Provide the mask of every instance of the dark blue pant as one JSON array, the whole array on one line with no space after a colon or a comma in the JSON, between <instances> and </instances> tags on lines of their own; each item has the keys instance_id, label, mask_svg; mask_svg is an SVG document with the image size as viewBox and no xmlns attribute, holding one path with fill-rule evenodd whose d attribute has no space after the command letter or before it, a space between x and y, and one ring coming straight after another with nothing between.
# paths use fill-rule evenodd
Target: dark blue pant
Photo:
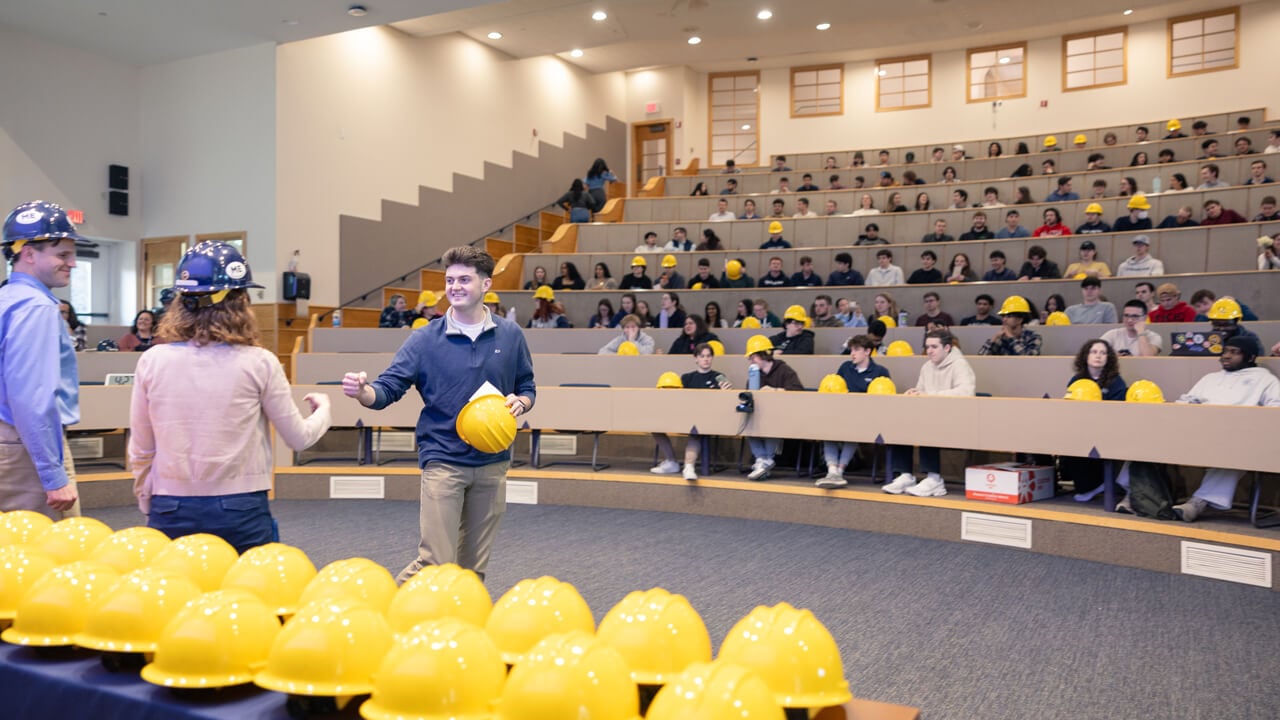
<instances>
[{"instance_id":1,"label":"dark blue pant","mask_svg":"<svg viewBox=\"0 0 1280 720\"><path fill-rule=\"evenodd\" d=\"M267 490L255 492L216 496L152 496L148 526L163 532L172 539L198 533L208 533L221 537L241 553L253 547L279 540L278 526L270 514Z\"/></svg>"},{"instance_id":2,"label":"dark blue pant","mask_svg":"<svg viewBox=\"0 0 1280 720\"><path fill-rule=\"evenodd\" d=\"M912 471L912 447L894 445L889 447L888 452L891 471L894 476L903 473L908 473ZM925 474L932 473L940 473L940 448L922 446L918 448L921 468L921 472Z\"/></svg>"}]
</instances>

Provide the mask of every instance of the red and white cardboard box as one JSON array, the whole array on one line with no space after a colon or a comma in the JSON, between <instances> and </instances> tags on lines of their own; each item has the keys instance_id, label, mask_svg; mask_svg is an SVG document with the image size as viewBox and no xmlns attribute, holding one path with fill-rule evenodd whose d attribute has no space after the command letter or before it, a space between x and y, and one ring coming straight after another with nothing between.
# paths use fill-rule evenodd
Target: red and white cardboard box
<instances>
[{"instance_id":1,"label":"red and white cardboard box","mask_svg":"<svg viewBox=\"0 0 1280 720\"><path fill-rule=\"evenodd\" d=\"M1049 466L1024 465L1015 463L969 466L965 473L965 498L1008 504L1021 504L1053 497L1055 491L1054 468Z\"/></svg>"}]
</instances>

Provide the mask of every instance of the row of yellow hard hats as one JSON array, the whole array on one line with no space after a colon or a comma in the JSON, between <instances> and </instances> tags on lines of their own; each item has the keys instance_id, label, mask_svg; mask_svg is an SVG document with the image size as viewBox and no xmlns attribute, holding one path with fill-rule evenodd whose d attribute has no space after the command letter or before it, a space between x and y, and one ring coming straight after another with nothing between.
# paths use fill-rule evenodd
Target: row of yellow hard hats
<instances>
[{"instance_id":1,"label":"row of yellow hard hats","mask_svg":"<svg viewBox=\"0 0 1280 720\"><path fill-rule=\"evenodd\" d=\"M676 267L678 263L676 256L673 254L667 254L662 257L660 264L664 268L669 268ZM630 267L647 267L647 259L642 255L636 255L631 259Z\"/></svg>"},{"instance_id":2,"label":"row of yellow hard hats","mask_svg":"<svg viewBox=\"0 0 1280 720\"><path fill-rule=\"evenodd\" d=\"M1136 381L1128 387L1125 398L1126 402L1149 403L1161 403L1165 401L1162 391L1156 383L1145 379ZM1067 388L1066 399L1092 401L1103 401L1101 387L1091 379L1084 378L1072 382Z\"/></svg>"},{"instance_id":3,"label":"row of yellow hard hats","mask_svg":"<svg viewBox=\"0 0 1280 720\"><path fill-rule=\"evenodd\" d=\"M1087 144L1088 140L1087 136L1083 134L1078 134L1073 138L1073 143L1078 146ZM1043 145L1046 147L1056 147L1057 144L1057 140L1056 136L1051 135L1045 137Z\"/></svg>"}]
</instances>

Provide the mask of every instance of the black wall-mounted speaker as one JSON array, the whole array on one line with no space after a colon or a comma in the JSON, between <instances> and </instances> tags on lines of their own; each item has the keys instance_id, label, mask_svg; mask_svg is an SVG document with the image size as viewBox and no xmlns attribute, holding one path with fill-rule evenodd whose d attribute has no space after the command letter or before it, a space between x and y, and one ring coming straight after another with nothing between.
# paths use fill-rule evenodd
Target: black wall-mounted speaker
<instances>
[{"instance_id":1,"label":"black wall-mounted speaker","mask_svg":"<svg viewBox=\"0 0 1280 720\"><path fill-rule=\"evenodd\" d=\"M286 301L302 299L310 299L310 295L311 283L309 274L287 271L283 273L283 296Z\"/></svg>"},{"instance_id":2,"label":"black wall-mounted speaker","mask_svg":"<svg viewBox=\"0 0 1280 720\"><path fill-rule=\"evenodd\" d=\"M112 164L108 167L109 173L109 181L108 186L110 190L116 190L127 191L129 188L129 169L127 166Z\"/></svg>"},{"instance_id":3,"label":"black wall-mounted speaker","mask_svg":"<svg viewBox=\"0 0 1280 720\"><path fill-rule=\"evenodd\" d=\"M112 215L128 216L129 212L129 193L122 191L112 190L108 192L108 212Z\"/></svg>"}]
</instances>

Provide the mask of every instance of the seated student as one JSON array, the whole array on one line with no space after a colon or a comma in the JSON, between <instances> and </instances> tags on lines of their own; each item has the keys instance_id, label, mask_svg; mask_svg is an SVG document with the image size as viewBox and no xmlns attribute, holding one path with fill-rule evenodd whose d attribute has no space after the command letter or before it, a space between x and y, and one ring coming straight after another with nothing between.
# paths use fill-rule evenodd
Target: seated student
<instances>
[{"instance_id":1,"label":"seated student","mask_svg":"<svg viewBox=\"0 0 1280 720\"><path fill-rule=\"evenodd\" d=\"M1155 294L1159 307L1151 311L1148 318L1150 323L1193 322L1196 318L1195 310L1189 305L1181 300L1179 287L1172 283L1164 283L1157 288Z\"/></svg>"},{"instance_id":2,"label":"seated student","mask_svg":"<svg viewBox=\"0 0 1280 720\"><path fill-rule=\"evenodd\" d=\"M656 232L649 231L644 234L642 244L636 246L633 252L641 254L655 254L663 252L663 248L657 242L658 237Z\"/></svg>"},{"instance_id":3,"label":"seated student","mask_svg":"<svg viewBox=\"0 0 1280 720\"><path fill-rule=\"evenodd\" d=\"M1090 171L1099 170L1105 170L1110 169L1106 162L1105 157L1102 153L1093 153L1088 156L1086 170Z\"/></svg>"},{"instance_id":4,"label":"seated student","mask_svg":"<svg viewBox=\"0 0 1280 720\"><path fill-rule=\"evenodd\" d=\"M952 202L948 209L964 209L968 207L968 192L960 187L952 191Z\"/></svg>"},{"instance_id":5,"label":"seated student","mask_svg":"<svg viewBox=\"0 0 1280 720\"><path fill-rule=\"evenodd\" d=\"M674 290L686 289L687 285L684 276L678 272L676 257L672 254L667 254L662 259L660 264L662 268L660 275L655 281L655 289Z\"/></svg>"},{"instance_id":6,"label":"seated student","mask_svg":"<svg viewBox=\"0 0 1280 720\"><path fill-rule=\"evenodd\" d=\"M389 299L389 305L381 311L379 322L379 328L393 328L410 327L416 318L415 314L408 309L407 302L404 296L400 294L394 294ZM148 335L151 328L147 327ZM148 348L151 343L148 338Z\"/></svg>"},{"instance_id":7,"label":"seated student","mask_svg":"<svg viewBox=\"0 0 1280 720\"><path fill-rule=\"evenodd\" d=\"M1040 356L1041 352L1042 339L1038 334L1025 327L1033 316L1030 305L1026 299L1020 296L1012 295L1005 299L999 312L1002 319L1001 332L986 342L979 351L979 355Z\"/></svg>"},{"instance_id":8,"label":"seated student","mask_svg":"<svg viewBox=\"0 0 1280 720\"><path fill-rule=\"evenodd\" d=\"M722 198L717 201L717 210L708 217L709 222L725 222L734 220L736 217L729 207L728 200Z\"/></svg>"},{"instance_id":9,"label":"seated student","mask_svg":"<svg viewBox=\"0 0 1280 720\"><path fill-rule=\"evenodd\" d=\"M844 322L834 314L833 301L830 295L816 295L811 310L811 317L814 327L844 327Z\"/></svg>"},{"instance_id":10,"label":"seated student","mask_svg":"<svg viewBox=\"0 0 1280 720\"><path fill-rule=\"evenodd\" d=\"M1231 209L1225 209L1219 200L1215 199L1210 199L1205 201L1203 205L1204 211L1204 216L1200 221L1203 226L1241 223L1248 222L1245 218L1235 211Z\"/></svg>"},{"instance_id":11,"label":"seated student","mask_svg":"<svg viewBox=\"0 0 1280 720\"><path fill-rule=\"evenodd\" d=\"M1096 244L1091 240L1085 240L1079 246L1079 260L1068 265L1064 276L1068 278L1075 278L1081 274L1099 277L1108 277L1112 275L1108 265L1104 262L1097 260Z\"/></svg>"},{"instance_id":12,"label":"seated student","mask_svg":"<svg viewBox=\"0 0 1280 720\"><path fill-rule=\"evenodd\" d=\"M709 331L702 317L696 314L689 314L684 318L681 333L673 342L668 352L671 355L690 355L694 353L697 346L719 339L715 334Z\"/></svg>"},{"instance_id":13,"label":"seated student","mask_svg":"<svg viewBox=\"0 0 1280 720\"><path fill-rule=\"evenodd\" d=\"M1256 160L1251 163L1250 170L1250 176L1244 181L1243 185L1250 185L1269 184L1274 182L1274 179L1266 175L1267 163L1262 160Z\"/></svg>"},{"instance_id":14,"label":"seated student","mask_svg":"<svg viewBox=\"0 0 1280 720\"><path fill-rule=\"evenodd\" d=\"M690 194L691 197L704 196L709 196L709 190L706 182L697 182Z\"/></svg>"},{"instance_id":15,"label":"seated student","mask_svg":"<svg viewBox=\"0 0 1280 720\"><path fill-rule=\"evenodd\" d=\"M1057 265L1052 261L1047 260L1047 254L1046 249L1038 245L1033 245L1028 250L1028 258L1024 263L1018 275L1018 280L1060 279L1062 275Z\"/></svg>"},{"instance_id":16,"label":"seated student","mask_svg":"<svg viewBox=\"0 0 1280 720\"><path fill-rule=\"evenodd\" d=\"M1137 232L1152 229L1152 222L1148 214L1151 206L1144 194L1139 193L1131 196L1127 203L1128 215L1118 218L1113 225L1113 230L1118 233L1123 232Z\"/></svg>"},{"instance_id":17,"label":"seated student","mask_svg":"<svg viewBox=\"0 0 1280 720\"><path fill-rule=\"evenodd\" d=\"M769 310L769 305L767 301L762 298L753 301L751 311L753 316L759 323L761 328L777 328L782 326L781 320Z\"/></svg>"},{"instance_id":18,"label":"seated student","mask_svg":"<svg viewBox=\"0 0 1280 720\"><path fill-rule=\"evenodd\" d=\"M690 287L699 286L697 289L716 289L720 287L718 279L711 274L710 267L711 264L709 258L703 257L698 260L697 268L697 272L690 281Z\"/></svg>"},{"instance_id":19,"label":"seated student","mask_svg":"<svg viewBox=\"0 0 1280 720\"><path fill-rule=\"evenodd\" d=\"M1258 261L1257 266L1259 271L1274 270L1280 270L1280 255L1276 251L1274 238L1266 236L1262 236L1258 238Z\"/></svg>"},{"instance_id":20,"label":"seated student","mask_svg":"<svg viewBox=\"0 0 1280 720\"><path fill-rule=\"evenodd\" d=\"M926 249L920 254L921 262L921 267L915 270L907 281L907 284L923 284L942 283L944 280L942 273L936 266L937 258L936 254L932 250Z\"/></svg>"},{"instance_id":21,"label":"seated student","mask_svg":"<svg viewBox=\"0 0 1280 720\"><path fill-rule=\"evenodd\" d=\"M774 347L774 355L813 355L815 348L815 333L807 328L812 322L801 305L793 305L788 307L783 316L783 332L773 335L770 340Z\"/></svg>"},{"instance_id":22,"label":"seated student","mask_svg":"<svg viewBox=\"0 0 1280 720\"><path fill-rule=\"evenodd\" d=\"M1070 235L1072 234L1070 228L1062 222L1060 212L1055 208L1046 208L1043 212L1043 225L1038 228L1032 233L1033 237L1040 237L1045 236L1052 237Z\"/></svg>"},{"instance_id":23,"label":"seated student","mask_svg":"<svg viewBox=\"0 0 1280 720\"><path fill-rule=\"evenodd\" d=\"M946 233L947 223L946 219L937 219L934 223L934 231L923 236L920 242L949 242L954 240L954 237Z\"/></svg>"},{"instance_id":24,"label":"seated student","mask_svg":"<svg viewBox=\"0 0 1280 720\"><path fill-rule=\"evenodd\" d=\"M991 229L987 226L987 215L982 210L974 213L970 230L962 234L959 239L962 241L977 240L986 240L993 239L995 236Z\"/></svg>"},{"instance_id":25,"label":"seated student","mask_svg":"<svg viewBox=\"0 0 1280 720\"><path fill-rule=\"evenodd\" d=\"M921 366L918 382L902 394L908 396L936 396L973 397L976 391L976 380L974 372L961 350L956 346L954 337L947 330L936 330L925 334L924 351L929 360ZM946 495L947 491L941 475L941 454L939 448L920 446L919 451L921 469L926 476L918 482L911 472L911 448L891 448L889 461L896 479L882 487L883 492L898 494L905 492L918 497L934 497Z\"/></svg>"},{"instance_id":26,"label":"seated student","mask_svg":"<svg viewBox=\"0 0 1280 720\"><path fill-rule=\"evenodd\" d=\"M1101 220L1102 208L1100 204L1096 203L1091 203L1086 208L1085 213L1086 221L1077 227L1074 233L1080 235L1109 233L1113 228Z\"/></svg>"},{"instance_id":27,"label":"seated student","mask_svg":"<svg viewBox=\"0 0 1280 720\"><path fill-rule=\"evenodd\" d=\"M122 352L144 352L159 342L153 334L155 327L155 314L150 310L141 310L136 315L133 323L128 332L121 336L117 342L118 349ZM404 296L396 295L392 297L392 307L397 305L396 298L399 298L399 304L405 304ZM412 324L412 319L403 325L382 326L380 322L380 327L401 327ZM383 315L388 313L384 308Z\"/></svg>"},{"instance_id":28,"label":"seated student","mask_svg":"<svg viewBox=\"0 0 1280 720\"><path fill-rule=\"evenodd\" d=\"M738 219L747 220L761 219L761 217L756 211L756 202L752 199L749 198L744 201L742 214L738 216Z\"/></svg>"},{"instance_id":29,"label":"seated student","mask_svg":"<svg viewBox=\"0 0 1280 720\"><path fill-rule=\"evenodd\" d=\"M769 218L782 218L786 217L785 206L785 201L781 199L774 199L771 204L772 209Z\"/></svg>"},{"instance_id":30,"label":"seated student","mask_svg":"<svg viewBox=\"0 0 1280 720\"><path fill-rule=\"evenodd\" d=\"M738 183L736 179L731 178L726 181L726 187L720 191L719 195L734 195L738 194Z\"/></svg>"},{"instance_id":31,"label":"seated student","mask_svg":"<svg viewBox=\"0 0 1280 720\"><path fill-rule=\"evenodd\" d=\"M614 316L610 326L613 327L619 327L623 319L630 314L635 314L636 310L637 299L635 293L627 292L620 295L619 310Z\"/></svg>"},{"instance_id":32,"label":"seated student","mask_svg":"<svg viewBox=\"0 0 1280 720\"><path fill-rule=\"evenodd\" d=\"M671 328L682 327L685 323L686 312L681 305L678 294L674 291L662 293L660 301L660 310L654 320L653 326L657 328Z\"/></svg>"},{"instance_id":33,"label":"seated student","mask_svg":"<svg viewBox=\"0 0 1280 720\"><path fill-rule=\"evenodd\" d=\"M641 255L637 255L631 260L630 273L622 278L618 286L620 290L643 289L652 289L653 286L652 281L646 274L647 268L647 260Z\"/></svg>"},{"instance_id":34,"label":"seated student","mask_svg":"<svg viewBox=\"0 0 1280 720\"><path fill-rule=\"evenodd\" d=\"M1062 176L1057 179L1057 188L1046 196L1045 202L1056 203L1079 200L1079 194L1072 192L1072 180L1070 176Z\"/></svg>"},{"instance_id":35,"label":"seated student","mask_svg":"<svg viewBox=\"0 0 1280 720\"><path fill-rule=\"evenodd\" d=\"M1116 276L1150 276L1161 275L1165 273L1163 262L1150 255L1150 238L1146 235L1136 235L1132 241L1134 254L1122 262L1118 267L1116 272Z\"/></svg>"},{"instance_id":36,"label":"seated student","mask_svg":"<svg viewBox=\"0 0 1280 720\"><path fill-rule=\"evenodd\" d=\"M747 354L750 364L759 369L759 391L804 391L804 386L794 369L782 360L774 357L774 348L769 339L762 335L755 335L747 340ZM753 466L747 477L752 481L766 481L775 465L775 457L782 445L781 438L764 438L750 437L748 441L754 458ZM752 391L758 388L747 388Z\"/></svg>"},{"instance_id":37,"label":"seated student","mask_svg":"<svg viewBox=\"0 0 1280 720\"><path fill-rule=\"evenodd\" d=\"M1000 201L999 190L994 186L989 186L984 189L984 199L981 207L990 208L997 208L1006 206Z\"/></svg>"},{"instance_id":38,"label":"seated student","mask_svg":"<svg viewBox=\"0 0 1280 720\"><path fill-rule=\"evenodd\" d=\"M775 157L775 163L771 170L773 172L790 172L791 168L786 165L787 160L785 155L779 155Z\"/></svg>"},{"instance_id":39,"label":"seated student","mask_svg":"<svg viewBox=\"0 0 1280 720\"><path fill-rule=\"evenodd\" d=\"M770 258L768 262L768 270L758 281L756 286L763 287L786 287L790 286L790 279L783 269L783 262L781 258L776 256Z\"/></svg>"},{"instance_id":40,"label":"seated student","mask_svg":"<svg viewBox=\"0 0 1280 720\"><path fill-rule=\"evenodd\" d=\"M783 227L781 223L777 221L773 221L768 225L767 229L769 236L767 240L760 245L759 249L763 250L774 249L788 249L792 247L790 243L782 237Z\"/></svg>"},{"instance_id":41,"label":"seated student","mask_svg":"<svg viewBox=\"0 0 1280 720\"><path fill-rule=\"evenodd\" d=\"M860 234L854 244L856 246L879 245L885 245L890 244L889 239L879 235L879 227L877 223L868 223L865 228L863 234Z\"/></svg>"},{"instance_id":42,"label":"seated student","mask_svg":"<svg viewBox=\"0 0 1280 720\"><path fill-rule=\"evenodd\" d=\"M807 256L802 256L799 261L800 270L792 275L790 279L790 286L797 287L813 287L822 286L823 282L820 275L813 271L813 261L811 257Z\"/></svg>"},{"instance_id":43,"label":"seated student","mask_svg":"<svg viewBox=\"0 0 1280 720\"><path fill-rule=\"evenodd\" d=\"M778 182L778 186L769 193L772 194L777 194L790 193L792 191L789 185L789 178L785 177L781 177Z\"/></svg>"},{"instance_id":44,"label":"seated student","mask_svg":"<svg viewBox=\"0 0 1280 720\"><path fill-rule=\"evenodd\" d=\"M612 278L612 274L607 264L603 262L597 262L594 268L594 275L591 281L587 285L587 289L594 290L613 290L617 289L617 281Z\"/></svg>"},{"instance_id":45,"label":"seated student","mask_svg":"<svg viewBox=\"0 0 1280 720\"><path fill-rule=\"evenodd\" d=\"M872 357L877 345L865 335L855 335L846 344L850 358L842 362L836 373L843 379L850 393L865 393L871 382L880 377L890 378L890 372L885 368L875 363ZM852 442L823 441L824 457L827 467L827 475L815 481L816 486L822 488L835 488L847 485L847 481L843 475L856 453L857 444Z\"/></svg>"},{"instance_id":46,"label":"seated student","mask_svg":"<svg viewBox=\"0 0 1280 720\"><path fill-rule=\"evenodd\" d=\"M952 257L948 270L945 274L944 281L952 284L977 281L978 279L971 266L968 255L964 253L956 253Z\"/></svg>"},{"instance_id":47,"label":"seated student","mask_svg":"<svg viewBox=\"0 0 1280 720\"><path fill-rule=\"evenodd\" d=\"M730 174L741 173L741 170L736 167L736 161L731 158L726 160L724 169L722 174Z\"/></svg>"},{"instance_id":48,"label":"seated student","mask_svg":"<svg viewBox=\"0 0 1280 720\"><path fill-rule=\"evenodd\" d=\"M1146 305L1142 300L1132 299L1125 303L1121 316L1123 326L1109 330L1103 334L1101 339L1107 342L1120 356L1157 356L1162 350L1162 340L1159 334L1146 328L1148 311Z\"/></svg>"},{"instance_id":49,"label":"seated student","mask_svg":"<svg viewBox=\"0 0 1280 720\"><path fill-rule=\"evenodd\" d=\"M726 261L725 268L719 279L719 284L721 288L751 288L755 287L755 282L753 278L743 270L745 264L741 258Z\"/></svg>"},{"instance_id":50,"label":"seated student","mask_svg":"<svg viewBox=\"0 0 1280 720\"><path fill-rule=\"evenodd\" d=\"M835 317L842 323L844 327L867 327L868 323L859 306L856 301L851 301L846 298L840 298L836 303L837 311Z\"/></svg>"},{"instance_id":51,"label":"seated student","mask_svg":"<svg viewBox=\"0 0 1280 720\"><path fill-rule=\"evenodd\" d=\"M1193 209L1189 206L1184 205L1180 207L1176 213L1166 216L1157 227L1160 229L1181 228L1196 227L1200 224L1193 216Z\"/></svg>"},{"instance_id":52,"label":"seated student","mask_svg":"<svg viewBox=\"0 0 1280 720\"><path fill-rule=\"evenodd\" d=\"M1219 360L1222 370L1204 376L1185 394L1179 398L1178 403L1248 406L1280 407L1280 380L1266 368L1258 367L1255 360L1262 350L1255 337L1235 336L1226 340ZM1209 506L1223 511L1231 508L1238 482L1246 473L1242 470L1214 468L1207 470L1199 487L1187 502L1173 506L1174 513L1184 522L1195 522Z\"/></svg>"},{"instance_id":53,"label":"seated student","mask_svg":"<svg viewBox=\"0 0 1280 720\"><path fill-rule=\"evenodd\" d=\"M1106 180L1100 178L1093 181L1092 188L1091 199L1099 200L1107 197L1108 184Z\"/></svg>"},{"instance_id":54,"label":"seated student","mask_svg":"<svg viewBox=\"0 0 1280 720\"><path fill-rule=\"evenodd\" d=\"M881 214L881 211L875 207L874 200L870 194L863 193L859 200L859 207L849 215L853 217ZM829 216L834 213L828 213Z\"/></svg>"},{"instance_id":55,"label":"seated student","mask_svg":"<svg viewBox=\"0 0 1280 720\"><path fill-rule=\"evenodd\" d=\"M544 286L536 291L534 297L535 309L526 327L531 329L536 328L544 329L553 328L573 328L572 323L567 319L563 306L555 301L554 294L550 287Z\"/></svg>"},{"instance_id":56,"label":"seated student","mask_svg":"<svg viewBox=\"0 0 1280 720\"><path fill-rule=\"evenodd\" d=\"M932 322L948 327L954 325L954 318L941 309L941 302L939 294L934 291L928 291L922 296L926 311L915 319L914 325L918 327L924 327Z\"/></svg>"},{"instance_id":57,"label":"seated student","mask_svg":"<svg viewBox=\"0 0 1280 720\"><path fill-rule=\"evenodd\" d=\"M992 251L989 255L989 261L991 268L982 276L982 281L986 282L1007 281L1017 280L1019 276L1006 266L1007 259L1003 251L997 249Z\"/></svg>"},{"instance_id":58,"label":"seated student","mask_svg":"<svg viewBox=\"0 0 1280 720\"><path fill-rule=\"evenodd\" d=\"M1190 303L1196 314L1193 319L1196 323L1210 321L1209 314L1217 300L1217 296L1211 290L1201 289L1193 292ZM1241 320L1251 322L1259 321L1259 317L1247 305L1229 298L1223 298L1230 301L1239 311Z\"/></svg>"},{"instance_id":59,"label":"seated student","mask_svg":"<svg viewBox=\"0 0 1280 720\"><path fill-rule=\"evenodd\" d=\"M641 318L634 314L626 314L619 322L621 333L599 349L598 355L617 354L619 346L624 342L632 342L636 347L641 355L653 354L655 350L655 343L654 338L643 331Z\"/></svg>"},{"instance_id":60,"label":"seated student","mask_svg":"<svg viewBox=\"0 0 1280 720\"><path fill-rule=\"evenodd\" d=\"M1148 313L1159 307L1159 303L1156 301L1155 292L1155 285L1147 281L1142 281L1135 284L1134 298L1143 302Z\"/></svg>"},{"instance_id":61,"label":"seated student","mask_svg":"<svg viewBox=\"0 0 1280 720\"><path fill-rule=\"evenodd\" d=\"M588 324L588 328L608 328L613 327L612 320L615 313L614 307L609 299L603 298L597 303L597 313L592 315Z\"/></svg>"},{"instance_id":62,"label":"seated student","mask_svg":"<svg viewBox=\"0 0 1280 720\"><path fill-rule=\"evenodd\" d=\"M1264 196L1260 203L1259 213L1253 218L1252 222L1275 222L1280 221L1280 210L1277 209L1277 204L1275 196Z\"/></svg>"},{"instance_id":63,"label":"seated student","mask_svg":"<svg viewBox=\"0 0 1280 720\"><path fill-rule=\"evenodd\" d=\"M826 285L831 286L856 286L863 285L865 281L861 273L851 267L852 263L852 256L846 252L840 252L835 255L834 260L836 268L829 276Z\"/></svg>"},{"instance_id":64,"label":"seated student","mask_svg":"<svg viewBox=\"0 0 1280 720\"><path fill-rule=\"evenodd\" d=\"M1166 193L1192 192L1196 189L1191 187L1183 173L1174 173L1171 175L1170 186Z\"/></svg>"},{"instance_id":65,"label":"seated student","mask_svg":"<svg viewBox=\"0 0 1280 720\"><path fill-rule=\"evenodd\" d=\"M821 188L813 183L813 179L811 173L804 173L802 176L802 184L796 188L796 192L817 192L821 191Z\"/></svg>"},{"instance_id":66,"label":"seated student","mask_svg":"<svg viewBox=\"0 0 1280 720\"><path fill-rule=\"evenodd\" d=\"M719 251L725 249L720 238L711 227L706 227L703 231L702 235L704 239L695 246L695 250L700 251Z\"/></svg>"},{"instance_id":67,"label":"seated student","mask_svg":"<svg viewBox=\"0 0 1280 720\"><path fill-rule=\"evenodd\" d=\"M1085 342L1075 356L1074 373L1067 384L1067 397L1072 397L1072 390L1082 381L1092 382L1100 392L1103 401L1124 401L1128 385L1120 375L1117 353L1106 340L1092 339ZM1075 488L1074 500L1078 502L1089 502L1104 490L1103 480L1104 476L1103 460L1094 458L1062 456L1057 459L1061 476L1072 481Z\"/></svg>"},{"instance_id":68,"label":"seated student","mask_svg":"<svg viewBox=\"0 0 1280 720\"><path fill-rule=\"evenodd\" d=\"M560 268L560 275L554 279L551 286L553 290L580 290L585 289L586 285L585 279L581 275L574 263L566 261L561 263Z\"/></svg>"},{"instance_id":69,"label":"seated student","mask_svg":"<svg viewBox=\"0 0 1280 720\"><path fill-rule=\"evenodd\" d=\"M681 471L684 479L692 482L697 480L696 464L699 458L699 439L690 435L685 447L683 468L677 463L675 452L668 435L664 433L654 433L653 435L663 459L650 471L656 474L674 474ZM715 355L712 346L704 343L697 346L694 351L695 370L682 375L680 379L680 387L687 389L732 389L732 385L724 374L716 371L712 367Z\"/></svg>"},{"instance_id":70,"label":"seated student","mask_svg":"<svg viewBox=\"0 0 1280 720\"><path fill-rule=\"evenodd\" d=\"M1117 313L1113 304L1101 299L1101 280L1096 276L1090 275L1081 280L1082 302L1069 306L1065 311L1072 325L1089 324L1113 324L1118 322Z\"/></svg>"},{"instance_id":71,"label":"seated student","mask_svg":"<svg viewBox=\"0 0 1280 720\"><path fill-rule=\"evenodd\" d=\"M662 249L666 252L683 252L690 251L695 249L695 243L688 237L686 228L681 226L673 229L672 234L672 238Z\"/></svg>"},{"instance_id":72,"label":"seated student","mask_svg":"<svg viewBox=\"0 0 1280 720\"><path fill-rule=\"evenodd\" d=\"M892 264L893 255L892 251L886 248L882 248L876 252L877 266L870 269L866 275L866 285L895 285L904 284L904 276L901 268Z\"/></svg>"},{"instance_id":73,"label":"seated student","mask_svg":"<svg viewBox=\"0 0 1280 720\"><path fill-rule=\"evenodd\" d=\"M960 321L962 326L981 324L994 325L1002 325L1002 320L991 313L994 307L994 299L991 295L983 293L978 295L975 299L975 314L964 318Z\"/></svg>"},{"instance_id":74,"label":"seated student","mask_svg":"<svg viewBox=\"0 0 1280 720\"><path fill-rule=\"evenodd\" d=\"M1020 225L1020 214L1018 210L1014 209L1010 209L1006 214L1005 225L995 232L995 239L1027 238L1031 236L1030 231Z\"/></svg>"},{"instance_id":75,"label":"seated student","mask_svg":"<svg viewBox=\"0 0 1280 720\"><path fill-rule=\"evenodd\" d=\"M1175 151L1169 148L1164 148L1159 151L1158 156L1158 164L1165 164L1176 162L1176 155Z\"/></svg>"},{"instance_id":76,"label":"seated student","mask_svg":"<svg viewBox=\"0 0 1280 720\"><path fill-rule=\"evenodd\" d=\"M1182 138L1187 137L1186 134L1181 132L1181 121L1175 118L1167 122L1166 127L1168 134L1163 138L1166 140Z\"/></svg>"},{"instance_id":77,"label":"seated student","mask_svg":"<svg viewBox=\"0 0 1280 720\"><path fill-rule=\"evenodd\" d=\"M808 199L803 197L796 200L797 212L793 214L793 218L814 218L818 217L817 213L810 210L810 204Z\"/></svg>"},{"instance_id":78,"label":"seated student","mask_svg":"<svg viewBox=\"0 0 1280 720\"><path fill-rule=\"evenodd\" d=\"M901 212L908 212L909 210L904 203L902 193L895 191L889 197L886 207L886 212L896 213Z\"/></svg>"}]
</instances>

